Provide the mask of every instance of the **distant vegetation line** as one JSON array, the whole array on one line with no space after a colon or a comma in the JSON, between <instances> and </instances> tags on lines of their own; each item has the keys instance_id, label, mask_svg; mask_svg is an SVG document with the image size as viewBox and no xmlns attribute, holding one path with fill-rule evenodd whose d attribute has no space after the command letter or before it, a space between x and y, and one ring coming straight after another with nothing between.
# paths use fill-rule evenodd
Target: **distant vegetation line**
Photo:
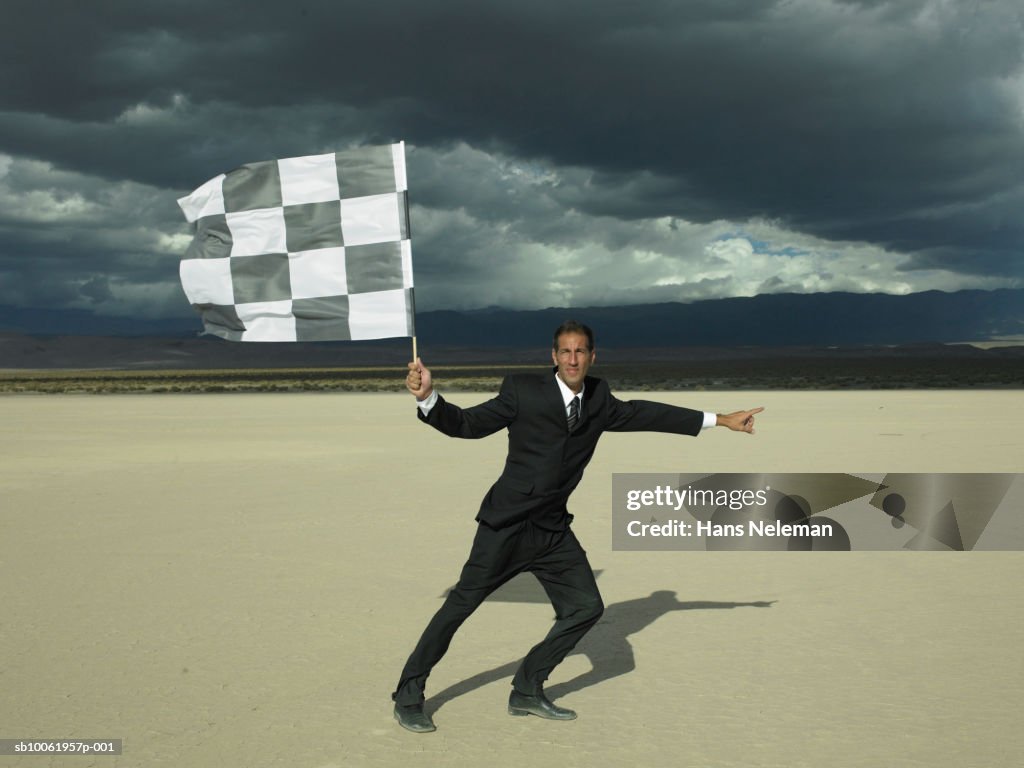
<instances>
[{"instance_id":1,"label":"distant vegetation line","mask_svg":"<svg viewBox=\"0 0 1024 768\"><path fill-rule=\"evenodd\" d=\"M1018 357L988 359L898 358L708 360L704 361L654 361L595 365L594 374L606 379L618 391L662 391L763 389L801 390L856 389L903 389L1024 388L1024 365ZM146 371L74 370L0 371L0 393L98 393L341 392L404 392L404 367L292 368ZM438 390L453 392L495 392L505 374L525 370L545 371L544 365L454 365L432 367Z\"/></svg>"}]
</instances>

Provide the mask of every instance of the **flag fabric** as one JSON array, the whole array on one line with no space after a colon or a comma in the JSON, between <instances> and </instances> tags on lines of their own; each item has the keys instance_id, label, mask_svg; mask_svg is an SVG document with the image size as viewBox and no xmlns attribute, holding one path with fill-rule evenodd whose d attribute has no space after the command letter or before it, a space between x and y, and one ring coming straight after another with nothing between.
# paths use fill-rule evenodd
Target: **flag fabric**
<instances>
[{"instance_id":1,"label":"flag fabric","mask_svg":"<svg viewBox=\"0 0 1024 768\"><path fill-rule=\"evenodd\" d=\"M377 339L415 335L413 283L404 142L391 145L364 147L333 153L252 163L213 178L177 202L196 233L179 266L185 295L201 316L205 333L236 341L317 341Z\"/></svg>"}]
</instances>

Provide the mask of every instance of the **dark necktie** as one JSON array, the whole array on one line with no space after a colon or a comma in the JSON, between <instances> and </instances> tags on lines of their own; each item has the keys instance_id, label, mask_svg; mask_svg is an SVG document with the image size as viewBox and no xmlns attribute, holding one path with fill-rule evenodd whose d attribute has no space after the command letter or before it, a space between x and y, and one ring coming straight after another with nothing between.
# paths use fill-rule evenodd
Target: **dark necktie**
<instances>
[{"instance_id":1,"label":"dark necktie","mask_svg":"<svg viewBox=\"0 0 1024 768\"><path fill-rule=\"evenodd\" d=\"M579 421L580 413L579 398L574 396L571 401L568 414L568 429L570 432L574 430Z\"/></svg>"}]
</instances>

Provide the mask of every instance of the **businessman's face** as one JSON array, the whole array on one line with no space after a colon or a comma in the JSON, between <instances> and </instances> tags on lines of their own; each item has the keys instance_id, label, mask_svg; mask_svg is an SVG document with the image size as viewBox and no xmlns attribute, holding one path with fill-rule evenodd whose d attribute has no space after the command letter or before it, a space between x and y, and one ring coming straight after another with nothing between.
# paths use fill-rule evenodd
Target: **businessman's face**
<instances>
[{"instance_id":1,"label":"businessman's face","mask_svg":"<svg viewBox=\"0 0 1024 768\"><path fill-rule=\"evenodd\" d=\"M557 366L559 378L574 392L579 392L581 388L585 377L596 356L595 352L589 349L587 335L576 333L566 333L559 336L557 347L552 350L553 363Z\"/></svg>"}]
</instances>

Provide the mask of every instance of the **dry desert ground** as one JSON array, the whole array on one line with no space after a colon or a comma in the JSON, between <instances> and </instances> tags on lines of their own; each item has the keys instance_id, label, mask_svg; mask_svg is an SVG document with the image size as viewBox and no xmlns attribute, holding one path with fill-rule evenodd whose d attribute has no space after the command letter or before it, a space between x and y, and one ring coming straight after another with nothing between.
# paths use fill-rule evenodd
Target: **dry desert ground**
<instances>
[{"instance_id":1,"label":"dry desert ground","mask_svg":"<svg viewBox=\"0 0 1024 768\"><path fill-rule=\"evenodd\" d=\"M504 436L477 441L450 440L415 420L411 397L399 394L25 395L0 397L0 690L0 738L120 738L122 757L0 757L0 766L287 766L294 768L406 766L566 766L993 767L1017 764L1024 744L1019 714L1024 708L1024 554L1015 551L794 553L612 551L610 543L611 474L621 472L1019 472L1024 454L1024 396L1018 391L645 393L642 397L720 411L766 405L754 437L713 430L695 439L658 434L607 434L570 506L608 607L605 617L547 683L553 699L580 712L573 723L508 717L505 707L512 672L522 655L547 631L553 613L527 575L497 594L468 621L429 680L428 701L439 731L423 736L404 731L393 721L389 696L407 654L459 571L474 532L473 515L504 460ZM485 394L457 394L451 400L469 406Z\"/></svg>"}]
</instances>

